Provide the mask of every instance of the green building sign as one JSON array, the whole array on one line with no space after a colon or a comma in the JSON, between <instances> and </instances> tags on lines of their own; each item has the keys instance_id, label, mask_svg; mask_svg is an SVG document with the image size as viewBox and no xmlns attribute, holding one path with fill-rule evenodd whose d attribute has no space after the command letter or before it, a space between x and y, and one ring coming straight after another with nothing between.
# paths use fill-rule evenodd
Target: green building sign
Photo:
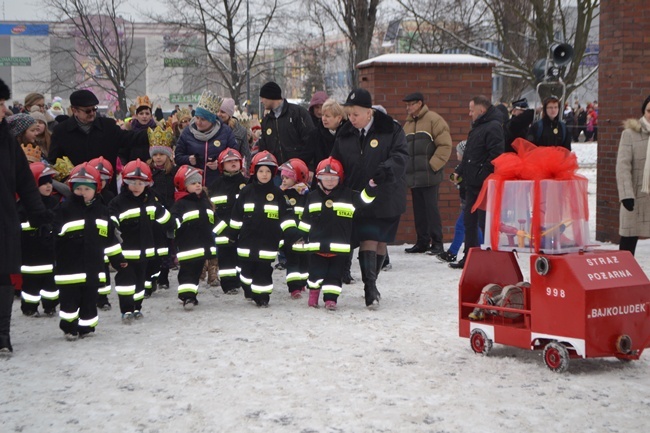
<instances>
[{"instance_id":1,"label":"green building sign","mask_svg":"<svg viewBox=\"0 0 650 433\"><path fill-rule=\"evenodd\" d=\"M169 98L170 103L176 104L187 103L195 103L199 102L200 94L171 94L170 93Z\"/></svg>"},{"instance_id":2,"label":"green building sign","mask_svg":"<svg viewBox=\"0 0 650 433\"><path fill-rule=\"evenodd\" d=\"M31 66L31 57L0 57L0 66Z\"/></svg>"}]
</instances>

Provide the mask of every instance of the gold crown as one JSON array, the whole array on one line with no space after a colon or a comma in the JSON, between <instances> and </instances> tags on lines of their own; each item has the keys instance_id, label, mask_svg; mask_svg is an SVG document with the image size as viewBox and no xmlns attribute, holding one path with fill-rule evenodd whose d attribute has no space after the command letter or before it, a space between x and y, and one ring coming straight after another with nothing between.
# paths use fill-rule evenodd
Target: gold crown
<instances>
[{"instance_id":1,"label":"gold crown","mask_svg":"<svg viewBox=\"0 0 650 433\"><path fill-rule=\"evenodd\" d=\"M245 112L243 112L235 111L233 117L235 117L242 126L248 129L251 127L251 117Z\"/></svg>"},{"instance_id":2,"label":"gold crown","mask_svg":"<svg viewBox=\"0 0 650 433\"><path fill-rule=\"evenodd\" d=\"M148 128L148 135L149 143L150 147L157 146L162 146L171 148L173 144L174 137L173 132L171 128L167 128L163 129L160 124L154 129Z\"/></svg>"},{"instance_id":3,"label":"gold crown","mask_svg":"<svg viewBox=\"0 0 650 433\"><path fill-rule=\"evenodd\" d=\"M192 116L190 110L186 108L180 108L175 114L175 115L179 122L186 118L190 120Z\"/></svg>"},{"instance_id":4,"label":"gold crown","mask_svg":"<svg viewBox=\"0 0 650 433\"><path fill-rule=\"evenodd\" d=\"M146 95L142 96L138 96L136 99L135 105L136 109L143 106L149 107L150 109L152 108L152 104L150 101L149 97Z\"/></svg>"},{"instance_id":5,"label":"gold crown","mask_svg":"<svg viewBox=\"0 0 650 433\"><path fill-rule=\"evenodd\" d=\"M57 158L55 163L52 167L59 173L55 177L56 180L61 181L68 177L74 166L68 157L64 156L63 158Z\"/></svg>"},{"instance_id":6,"label":"gold crown","mask_svg":"<svg viewBox=\"0 0 650 433\"><path fill-rule=\"evenodd\" d=\"M216 95L209 90L204 90L199 99L197 106L197 108L202 108L215 115L217 115L223 102L222 98Z\"/></svg>"},{"instance_id":7,"label":"gold crown","mask_svg":"<svg viewBox=\"0 0 650 433\"><path fill-rule=\"evenodd\" d=\"M25 144L21 144L22 149L24 152L28 161L31 163L36 162L40 162L42 157L42 152L39 146L35 146L30 143Z\"/></svg>"}]
</instances>

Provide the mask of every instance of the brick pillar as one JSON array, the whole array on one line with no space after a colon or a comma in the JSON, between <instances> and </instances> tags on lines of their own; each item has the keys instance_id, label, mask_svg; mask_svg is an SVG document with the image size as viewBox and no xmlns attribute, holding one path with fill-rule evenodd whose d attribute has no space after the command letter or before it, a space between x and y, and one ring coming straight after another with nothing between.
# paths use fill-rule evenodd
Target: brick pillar
<instances>
[{"instance_id":1,"label":"brick pillar","mask_svg":"<svg viewBox=\"0 0 650 433\"><path fill-rule=\"evenodd\" d=\"M623 128L622 123L626 118L641 118L641 104L650 91L650 76L647 72L650 68L650 35L647 30L650 19L650 2L631 2L622 0L601 2L600 13L599 94L598 145L598 163L596 226L596 240L606 242L619 242L619 202L615 170L618 145Z\"/></svg>"},{"instance_id":2,"label":"brick pillar","mask_svg":"<svg viewBox=\"0 0 650 433\"><path fill-rule=\"evenodd\" d=\"M380 56L363 62L358 65L361 87L366 88L373 95L373 103L384 106L391 117L404 124L406 118L405 103L401 100L409 93L419 91L424 94L425 102L429 109L441 115L449 125L454 147L460 141L465 139L472 123L469 114L469 101L473 97L481 94L491 99L492 87L492 69L494 65L491 61L471 55L405 54L390 54ZM460 203L458 191L451 182L446 181L458 163L455 150L445 168L444 180L440 187L439 206L443 223L443 234L445 242L450 242L453 237L454 225L460 211ZM407 212L402 216L395 243L413 243L416 239L410 190L407 193Z\"/></svg>"}]
</instances>

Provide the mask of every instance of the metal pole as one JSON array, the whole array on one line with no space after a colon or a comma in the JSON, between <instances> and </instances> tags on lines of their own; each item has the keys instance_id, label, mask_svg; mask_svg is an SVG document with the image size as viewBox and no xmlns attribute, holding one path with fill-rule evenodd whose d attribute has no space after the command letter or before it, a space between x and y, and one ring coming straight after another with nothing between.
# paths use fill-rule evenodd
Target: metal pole
<instances>
[{"instance_id":1,"label":"metal pole","mask_svg":"<svg viewBox=\"0 0 650 433\"><path fill-rule=\"evenodd\" d=\"M250 41L250 25L249 4L249 0L246 0L246 6L247 28L247 54L246 75L247 97L247 110L250 115L250 109L249 107L251 98L250 91L250 47L249 49Z\"/></svg>"}]
</instances>

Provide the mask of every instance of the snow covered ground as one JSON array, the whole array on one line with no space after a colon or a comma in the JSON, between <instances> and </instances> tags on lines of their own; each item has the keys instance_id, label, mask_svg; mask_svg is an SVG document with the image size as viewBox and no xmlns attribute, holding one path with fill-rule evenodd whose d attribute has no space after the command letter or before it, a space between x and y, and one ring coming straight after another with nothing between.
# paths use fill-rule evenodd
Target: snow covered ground
<instances>
[{"instance_id":1,"label":"snow covered ground","mask_svg":"<svg viewBox=\"0 0 650 433\"><path fill-rule=\"evenodd\" d=\"M337 312L307 308L307 299L291 300L282 282L282 272L274 271L276 286L269 309L258 309L241 297L225 296L219 288L201 288L199 307L188 313L177 303L175 290L161 291L145 302L145 319L128 327L121 324L118 309L101 313L96 337L74 342L65 341L56 319L23 317L15 302L12 337L15 353L12 359L0 363L0 423L2 432L318 432L646 432L650 407L650 352L643 355L641 360L625 364L610 358L572 360L568 373L556 374L546 368L540 353L496 345L488 357L473 354L468 340L458 336L457 287L460 274L427 255L405 255L403 245L389 247L393 269L380 275L381 309L369 312L364 306L361 281L344 287ZM595 216L595 144L575 144L575 150L590 181L590 214ZM641 241L636 255L646 273L650 272L650 241ZM519 260L524 274L529 276L528 255L522 254ZM356 262L352 273L361 280ZM117 307L116 294L111 294L112 304Z\"/></svg>"}]
</instances>

